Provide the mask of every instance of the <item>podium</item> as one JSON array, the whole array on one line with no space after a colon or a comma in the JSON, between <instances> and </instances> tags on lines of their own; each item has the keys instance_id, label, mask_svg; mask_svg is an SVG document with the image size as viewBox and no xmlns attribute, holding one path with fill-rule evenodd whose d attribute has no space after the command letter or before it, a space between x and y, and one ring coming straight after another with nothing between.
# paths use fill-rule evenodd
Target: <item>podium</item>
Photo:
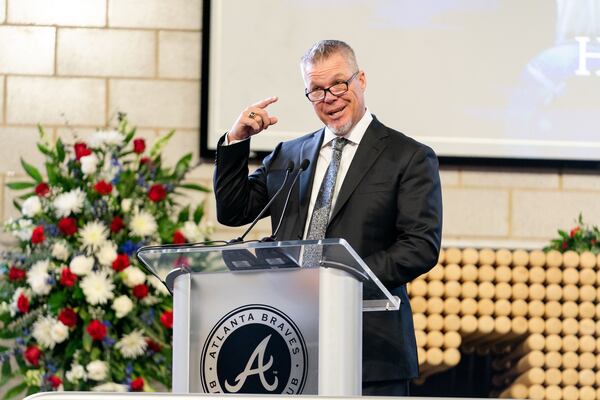
<instances>
[{"instance_id":1,"label":"podium","mask_svg":"<svg viewBox=\"0 0 600 400\"><path fill-rule=\"evenodd\" d=\"M139 249L137 256L145 267L164 281L174 297L173 352L173 393L218 393L297 394L339 396L360 396L362 372L362 312L393 311L400 308L400 299L391 294L344 239L325 239L321 240L271 242L253 242L217 245L150 246Z\"/></svg>"}]
</instances>

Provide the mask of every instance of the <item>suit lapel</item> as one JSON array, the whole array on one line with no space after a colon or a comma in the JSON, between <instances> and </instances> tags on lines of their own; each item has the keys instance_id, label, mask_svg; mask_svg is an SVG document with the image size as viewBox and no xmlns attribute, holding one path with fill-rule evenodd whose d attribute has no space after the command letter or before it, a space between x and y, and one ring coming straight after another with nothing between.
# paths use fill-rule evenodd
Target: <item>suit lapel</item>
<instances>
[{"instance_id":1,"label":"suit lapel","mask_svg":"<svg viewBox=\"0 0 600 400\"><path fill-rule=\"evenodd\" d=\"M310 160L309 170L302 173L299 179L299 184L300 188L299 193L299 207L300 227L301 231L300 238L302 237L306 223L311 190L312 188L317 162L324 135L324 128L314 134L308 140L303 143L301 148L300 157L298 165L305 159Z\"/></svg>"},{"instance_id":2,"label":"suit lapel","mask_svg":"<svg viewBox=\"0 0 600 400\"><path fill-rule=\"evenodd\" d=\"M339 193L330 219L330 223L336 216L347 201L358 185L373 165L378 157L385 148L385 143L388 135L382 124L377 121L374 116L373 120L367 129L362 139L354 156Z\"/></svg>"}]
</instances>

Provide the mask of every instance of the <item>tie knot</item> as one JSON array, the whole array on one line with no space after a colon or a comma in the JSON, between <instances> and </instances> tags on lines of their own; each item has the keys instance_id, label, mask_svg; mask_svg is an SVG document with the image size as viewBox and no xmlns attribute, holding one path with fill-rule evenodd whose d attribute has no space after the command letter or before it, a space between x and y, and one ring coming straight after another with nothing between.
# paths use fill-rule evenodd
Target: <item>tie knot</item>
<instances>
[{"instance_id":1,"label":"tie knot","mask_svg":"<svg viewBox=\"0 0 600 400\"><path fill-rule=\"evenodd\" d=\"M336 137L333 141L333 147L334 151L342 151L342 150L347 143L349 142L346 138L340 137Z\"/></svg>"}]
</instances>

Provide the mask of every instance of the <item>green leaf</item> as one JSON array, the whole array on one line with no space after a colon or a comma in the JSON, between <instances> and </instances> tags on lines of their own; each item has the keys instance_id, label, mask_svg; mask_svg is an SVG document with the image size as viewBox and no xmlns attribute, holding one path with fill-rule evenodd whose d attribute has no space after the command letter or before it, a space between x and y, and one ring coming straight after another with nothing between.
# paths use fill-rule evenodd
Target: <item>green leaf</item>
<instances>
[{"instance_id":1,"label":"green leaf","mask_svg":"<svg viewBox=\"0 0 600 400\"><path fill-rule=\"evenodd\" d=\"M27 199L28 198L36 195L36 193L34 192L31 192L18 196L18 199L23 200Z\"/></svg>"},{"instance_id":2,"label":"green leaf","mask_svg":"<svg viewBox=\"0 0 600 400\"><path fill-rule=\"evenodd\" d=\"M3 399L6 400L11 399L15 397L25 390L27 388L27 384L24 382L21 383L13 387L8 391L6 393Z\"/></svg>"},{"instance_id":3,"label":"green leaf","mask_svg":"<svg viewBox=\"0 0 600 400\"><path fill-rule=\"evenodd\" d=\"M29 387L26 393L27 396L29 396L39 392L40 390L40 388L36 386L31 386L33 387Z\"/></svg>"},{"instance_id":4,"label":"green leaf","mask_svg":"<svg viewBox=\"0 0 600 400\"><path fill-rule=\"evenodd\" d=\"M191 161L192 157L192 155L193 154L189 153L185 155L176 163L174 175L176 179L181 179L189 169L189 165Z\"/></svg>"},{"instance_id":5,"label":"green leaf","mask_svg":"<svg viewBox=\"0 0 600 400\"><path fill-rule=\"evenodd\" d=\"M53 158L54 156L53 152L46 146L40 143L37 143L38 150L45 155Z\"/></svg>"},{"instance_id":6,"label":"green leaf","mask_svg":"<svg viewBox=\"0 0 600 400\"><path fill-rule=\"evenodd\" d=\"M201 185L192 183L187 183L179 185L179 187L188 189L193 190L204 192L209 192L211 191L207 188Z\"/></svg>"},{"instance_id":7,"label":"green leaf","mask_svg":"<svg viewBox=\"0 0 600 400\"><path fill-rule=\"evenodd\" d=\"M124 140L124 143L127 144L131 141L135 134L137 128L133 128L126 136Z\"/></svg>"},{"instance_id":8,"label":"green leaf","mask_svg":"<svg viewBox=\"0 0 600 400\"><path fill-rule=\"evenodd\" d=\"M34 179L37 183L41 183L43 180L41 173L32 165L28 163L22 158L21 159L21 163L24 169L28 175Z\"/></svg>"},{"instance_id":9,"label":"green leaf","mask_svg":"<svg viewBox=\"0 0 600 400\"><path fill-rule=\"evenodd\" d=\"M204 213L204 203L200 203L202 204L198 205L194 212L193 218L195 223L198 224L199 224L203 217Z\"/></svg>"},{"instance_id":10,"label":"green leaf","mask_svg":"<svg viewBox=\"0 0 600 400\"><path fill-rule=\"evenodd\" d=\"M59 310L63 308L66 300L66 293L63 291L59 291L61 292L56 292L49 297L48 302L48 307L51 313L56 314L57 314Z\"/></svg>"},{"instance_id":11,"label":"green leaf","mask_svg":"<svg viewBox=\"0 0 600 400\"><path fill-rule=\"evenodd\" d=\"M48 143L48 136L44 129L42 125L38 124L37 126L41 141L45 143Z\"/></svg>"},{"instance_id":12,"label":"green leaf","mask_svg":"<svg viewBox=\"0 0 600 400\"><path fill-rule=\"evenodd\" d=\"M28 189L36 186L36 184L32 182L10 182L6 184L7 187L13 190L19 190Z\"/></svg>"},{"instance_id":13,"label":"green leaf","mask_svg":"<svg viewBox=\"0 0 600 400\"><path fill-rule=\"evenodd\" d=\"M56 165L52 163L47 163L45 164L46 168L48 177L48 181L50 185L55 185L58 183L60 175L59 174L58 169Z\"/></svg>"},{"instance_id":14,"label":"green leaf","mask_svg":"<svg viewBox=\"0 0 600 400\"><path fill-rule=\"evenodd\" d=\"M64 146L60 138L58 138L55 145L56 149L56 152L58 161L62 163L64 161L65 157L65 151Z\"/></svg>"},{"instance_id":15,"label":"green leaf","mask_svg":"<svg viewBox=\"0 0 600 400\"><path fill-rule=\"evenodd\" d=\"M9 357L2 365L2 369L1 374L2 378L10 377L12 374L12 370L10 362L10 358Z\"/></svg>"},{"instance_id":16,"label":"green leaf","mask_svg":"<svg viewBox=\"0 0 600 400\"><path fill-rule=\"evenodd\" d=\"M178 218L178 222L182 223L188 221L190 212L190 206L188 205L179 212Z\"/></svg>"},{"instance_id":17,"label":"green leaf","mask_svg":"<svg viewBox=\"0 0 600 400\"><path fill-rule=\"evenodd\" d=\"M92 342L93 342L92 338L89 334L85 333L84 335L83 333L83 347L86 352L91 352L92 346Z\"/></svg>"},{"instance_id":18,"label":"green leaf","mask_svg":"<svg viewBox=\"0 0 600 400\"><path fill-rule=\"evenodd\" d=\"M27 371L27 366L22 355L20 354L16 354L15 357L15 359L21 373L25 373L26 369Z\"/></svg>"},{"instance_id":19,"label":"green leaf","mask_svg":"<svg viewBox=\"0 0 600 400\"><path fill-rule=\"evenodd\" d=\"M171 130L165 135L161 137L155 142L150 150L150 157L153 159L160 154L165 146L175 133L175 130Z\"/></svg>"}]
</instances>

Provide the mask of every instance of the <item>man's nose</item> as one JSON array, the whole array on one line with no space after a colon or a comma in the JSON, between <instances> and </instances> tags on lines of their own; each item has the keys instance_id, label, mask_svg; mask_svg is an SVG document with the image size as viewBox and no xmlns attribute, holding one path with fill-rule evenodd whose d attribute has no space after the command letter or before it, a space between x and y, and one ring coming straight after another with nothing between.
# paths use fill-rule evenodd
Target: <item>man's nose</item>
<instances>
[{"instance_id":1,"label":"man's nose","mask_svg":"<svg viewBox=\"0 0 600 400\"><path fill-rule=\"evenodd\" d=\"M325 92L325 96L323 100L324 103L330 103L334 102L337 97L338 96L332 95L330 91L326 90Z\"/></svg>"}]
</instances>

